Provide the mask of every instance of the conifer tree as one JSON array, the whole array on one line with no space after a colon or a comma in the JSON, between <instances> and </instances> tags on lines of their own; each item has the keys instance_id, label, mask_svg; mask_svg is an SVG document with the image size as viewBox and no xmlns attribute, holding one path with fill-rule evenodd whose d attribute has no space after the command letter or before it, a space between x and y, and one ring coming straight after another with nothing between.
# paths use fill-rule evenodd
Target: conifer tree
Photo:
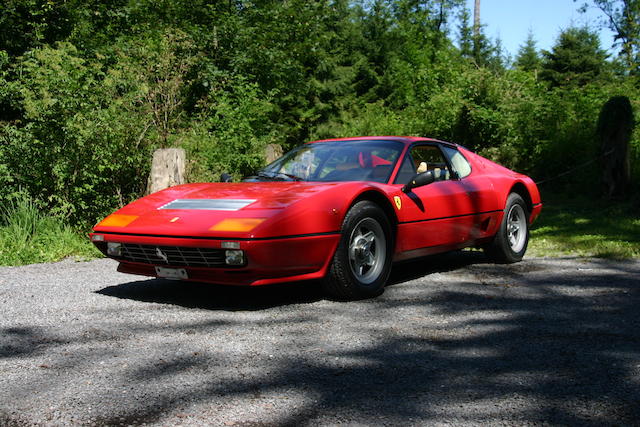
<instances>
[{"instance_id":1,"label":"conifer tree","mask_svg":"<svg viewBox=\"0 0 640 427\"><path fill-rule=\"evenodd\" d=\"M473 29L470 25L470 17L469 10L464 6L459 13L459 24L458 28L459 36L459 44L460 52L463 57L471 58L473 54L473 44L474 40L473 33Z\"/></svg>"},{"instance_id":2,"label":"conifer tree","mask_svg":"<svg viewBox=\"0 0 640 427\"><path fill-rule=\"evenodd\" d=\"M536 43L532 31L529 31L527 38L524 44L520 46L519 50L516 57L515 66L525 71L530 71L537 72L541 66L541 59L537 49L536 48Z\"/></svg>"},{"instance_id":3,"label":"conifer tree","mask_svg":"<svg viewBox=\"0 0 640 427\"><path fill-rule=\"evenodd\" d=\"M600 46L600 41L598 35L587 27L577 28L573 27L561 32L551 52L543 51L544 60L542 66L541 77L550 82L551 87L573 85L582 86L601 77L607 69L606 59L608 55Z\"/></svg>"}]
</instances>

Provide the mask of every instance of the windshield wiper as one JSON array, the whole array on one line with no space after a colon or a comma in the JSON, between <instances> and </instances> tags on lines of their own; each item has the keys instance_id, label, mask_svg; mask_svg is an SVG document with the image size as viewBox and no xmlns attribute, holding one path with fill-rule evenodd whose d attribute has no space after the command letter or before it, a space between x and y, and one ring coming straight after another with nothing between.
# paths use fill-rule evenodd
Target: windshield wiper
<instances>
[{"instance_id":1,"label":"windshield wiper","mask_svg":"<svg viewBox=\"0 0 640 427\"><path fill-rule=\"evenodd\" d=\"M283 180L286 180L283 178L288 178L294 181L301 181L304 179L295 175L281 172L277 172L269 173L263 171L259 171L261 172L258 172L258 177L271 179L275 179L279 178Z\"/></svg>"},{"instance_id":2,"label":"windshield wiper","mask_svg":"<svg viewBox=\"0 0 640 427\"><path fill-rule=\"evenodd\" d=\"M303 181L303 178L296 175L286 173L278 172L278 175L282 175L287 177L293 180L294 181Z\"/></svg>"}]
</instances>

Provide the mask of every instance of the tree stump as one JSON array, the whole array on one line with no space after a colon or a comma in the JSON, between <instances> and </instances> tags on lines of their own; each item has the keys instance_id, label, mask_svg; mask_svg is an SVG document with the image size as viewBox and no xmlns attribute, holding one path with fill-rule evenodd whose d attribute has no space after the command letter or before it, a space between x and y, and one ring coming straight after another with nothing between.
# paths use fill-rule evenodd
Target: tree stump
<instances>
[{"instance_id":1,"label":"tree stump","mask_svg":"<svg viewBox=\"0 0 640 427\"><path fill-rule=\"evenodd\" d=\"M172 186L183 184L185 183L185 171L186 157L184 149L176 148L169 148L167 149L159 149L154 152L153 157L150 175L148 181L146 194L150 194Z\"/></svg>"},{"instance_id":2,"label":"tree stump","mask_svg":"<svg viewBox=\"0 0 640 427\"><path fill-rule=\"evenodd\" d=\"M627 195L631 186L630 141L634 125L634 118L632 106L628 98L624 96L616 96L609 99L603 106L599 116L597 130L601 145L603 180L605 194L609 197L623 197Z\"/></svg>"}]
</instances>

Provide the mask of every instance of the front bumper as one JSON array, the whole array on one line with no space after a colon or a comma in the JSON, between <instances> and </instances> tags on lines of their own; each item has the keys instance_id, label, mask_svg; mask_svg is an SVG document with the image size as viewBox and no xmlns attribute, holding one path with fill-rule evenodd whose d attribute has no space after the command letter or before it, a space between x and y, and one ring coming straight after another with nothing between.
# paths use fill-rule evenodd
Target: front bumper
<instances>
[{"instance_id":1,"label":"front bumper","mask_svg":"<svg viewBox=\"0 0 640 427\"><path fill-rule=\"evenodd\" d=\"M249 239L243 240L156 236L112 233L95 232L90 234L92 241L103 253L119 262L118 271L126 273L157 277L155 267L182 268L186 270L188 276L187 280L219 284L253 286L301 280L316 279L324 277L340 239L340 233L296 236L262 239ZM246 264L240 267L228 266L211 267L189 266L182 264L172 264L159 259L151 259L147 262L140 262L107 255L106 250L107 242L142 245L151 245L160 248L166 247L216 249L223 250L222 241L227 242L231 241L239 243L239 249L243 250L246 258ZM94 242L94 235L101 235L103 240Z\"/></svg>"}]
</instances>

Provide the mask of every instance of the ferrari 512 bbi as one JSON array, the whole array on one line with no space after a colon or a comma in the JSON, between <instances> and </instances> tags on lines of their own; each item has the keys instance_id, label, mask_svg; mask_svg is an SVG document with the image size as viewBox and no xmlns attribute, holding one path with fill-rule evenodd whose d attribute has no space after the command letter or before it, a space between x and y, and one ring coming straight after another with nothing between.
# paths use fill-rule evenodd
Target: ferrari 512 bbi
<instances>
[{"instance_id":1,"label":"ferrari 512 bbi","mask_svg":"<svg viewBox=\"0 0 640 427\"><path fill-rule=\"evenodd\" d=\"M95 226L90 239L103 253L119 262L118 271L149 276L223 284L253 286L320 278L328 294L341 299L355 299L376 296L382 292L393 262L468 247L482 247L494 262L509 263L520 261L527 248L530 225L540 213L542 205L538 189L530 178L498 165L455 144L426 138L377 136L314 141L296 148L242 182L184 184L163 190L140 199L113 213Z\"/></svg>"}]
</instances>

